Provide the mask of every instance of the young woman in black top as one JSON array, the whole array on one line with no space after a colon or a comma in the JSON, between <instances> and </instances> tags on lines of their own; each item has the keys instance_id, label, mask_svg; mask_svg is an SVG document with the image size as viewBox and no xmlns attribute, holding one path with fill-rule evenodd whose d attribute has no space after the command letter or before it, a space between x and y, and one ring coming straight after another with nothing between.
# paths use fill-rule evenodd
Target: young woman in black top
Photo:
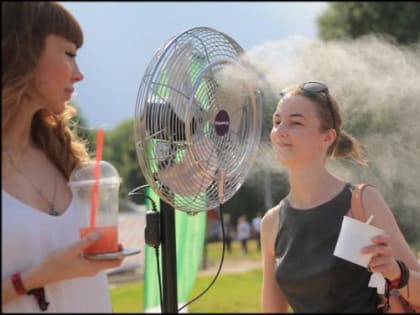
<instances>
[{"instance_id":1,"label":"young woman in black top","mask_svg":"<svg viewBox=\"0 0 420 315\"><path fill-rule=\"evenodd\" d=\"M287 312L289 305L296 312L379 312L376 289L368 286L372 272L381 273L386 280L395 281L408 271L410 275L398 292L414 306L420 306L420 267L402 234L391 211L381 195L374 187L368 187L364 190L363 199L367 217L375 216L371 224L384 230L385 234L375 236L372 240L372 245L360 250L366 253L373 253L367 269L346 261L332 255L344 215L349 215L352 185L333 175L326 167L327 158L349 157L361 164L366 164L358 141L342 129L342 120L336 100L330 94L326 85L319 82L307 82L301 85L289 88L283 94L274 113L271 140L276 159L287 168L290 187L290 192L278 205L267 211L262 220L261 234L263 265L262 311L266 313L271 312ZM403 271L397 260L402 261L407 268Z\"/></svg>"}]
</instances>

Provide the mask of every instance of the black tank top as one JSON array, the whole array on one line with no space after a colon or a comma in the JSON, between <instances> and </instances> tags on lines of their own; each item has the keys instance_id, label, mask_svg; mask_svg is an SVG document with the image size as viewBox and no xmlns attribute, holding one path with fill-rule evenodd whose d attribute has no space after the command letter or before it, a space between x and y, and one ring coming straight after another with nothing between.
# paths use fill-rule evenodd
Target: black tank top
<instances>
[{"instance_id":1,"label":"black tank top","mask_svg":"<svg viewBox=\"0 0 420 315\"><path fill-rule=\"evenodd\" d=\"M310 209L300 210L293 208L286 198L281 201L279 210L280 219L279 228L275 243L276 265L276 280L294 311L299 313L308 312L321 313L325 312L344 313L378 313L376 288L369 288L368 284L371 273L367 269L355 264L346 261L333 255L334 250L341 226L343 217L350 208L351 200L351 184L346 184L344 188L336 197L321 205Z\"/></svg>"}]
</instances>

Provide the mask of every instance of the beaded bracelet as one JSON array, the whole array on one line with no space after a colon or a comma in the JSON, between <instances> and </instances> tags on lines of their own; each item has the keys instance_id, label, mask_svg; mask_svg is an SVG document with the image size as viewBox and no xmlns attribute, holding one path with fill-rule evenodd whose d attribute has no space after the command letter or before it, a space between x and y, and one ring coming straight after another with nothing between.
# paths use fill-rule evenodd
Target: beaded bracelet
<instances>
[{"instance_id":1,"label":"beaded bracelet","mask_svg":"<svg viewBox=\"0 0 420 315\"><path fill-rule=\"evenodd\" d=\"M45 296L45 292L44 287L40 287L28 291L27 295L33 295L35 298L41 310L44 311L48 309L49 302L46 300Z\"/></svg>"},{"instance_id":2,"label":"beaded bracelet","mask_svg":"<svg viewBox=\"0 0 420 315\"><path fill-rule=\"evenodd\" d=\"M11 280L15 290L18 295L23 295L27 293L27 291L23 284L20 276L20 272L17 272L11 276Z\"/></svg>"},{"instance_id":3,"label":"beaded bracelet","mask_svg":"<svg viewBox=\"0 0 420 315\"><path fill-rule=\"evenodd\" d=\"M11 276L12 283L17 294L20 295L33 295L35 298L41 310L44 311L48 309L49 302L47 301L46 300L44 287L35 288L28 291L26 289L24 286L20 276L20 272L17 272Z\"/></svg>"},{"instance_id":4,"label":"beaded bracelet","mask_svg":"<svg viewBox=\"0 0 420 315\"><path fill-rule=\"evenodd\" d=\"M400 289L407 285L409 280L410 272L408 268L404 262L400 260L396 260L400 269L400 274L398 283L395 281L390 282L388 279L387 281L390 291L392 289Z\"/></svg>"},{"instance_id":5,"label":"beaded bracelet","mask_svg":"<svg viewBox=\"0 0 420 315\"><path fill-rule=\"evenodd\" d=\"M387 280L388 282L389 289L390 288L396 288L399 284L401 281L401 277L402 273L400 271L400 275L395 279L391 281Z\"/></svg>"}]
</instances>

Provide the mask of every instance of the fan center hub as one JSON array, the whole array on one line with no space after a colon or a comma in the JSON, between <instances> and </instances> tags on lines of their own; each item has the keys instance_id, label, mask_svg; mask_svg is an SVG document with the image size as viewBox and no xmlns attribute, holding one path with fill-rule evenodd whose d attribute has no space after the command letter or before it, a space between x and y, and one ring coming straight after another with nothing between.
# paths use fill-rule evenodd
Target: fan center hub
<instances>
[{"instance_id":1,"label":"fan center hub","mask_svg":"<svg viewBox=\"0 0 420 315\"><path fill-rule=\"evenodd\" d=\"M224 110L222 110L218 112L215 118L214 125L216 133L220 136L222 136L226 134L228 132L230 123L229 114Z\"/></svg>"}]
</instances>

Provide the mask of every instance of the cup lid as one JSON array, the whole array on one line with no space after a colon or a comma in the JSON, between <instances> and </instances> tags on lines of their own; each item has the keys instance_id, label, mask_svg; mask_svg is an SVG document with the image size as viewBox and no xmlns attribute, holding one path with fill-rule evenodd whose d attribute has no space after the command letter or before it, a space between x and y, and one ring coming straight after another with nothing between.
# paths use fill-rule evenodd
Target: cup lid
<instances>
[{"instance_id":1,"label":"cup lid","mask_svg":"<svg viewBox=\"0 0 420 315\"><path fill-rule=\"evenodd\" d=\"M115 167L108 162L103 160L99 162L99 169L100 171L99 176L99 180L96 180L95 174L97 165L96 166L97 162L95 160L91 160L77 168L71 173L70 178L68 183L70 187L90 186L96 182L100 184L114 184L119 183L122 181Z\"/></svg>"}]
</instances>

